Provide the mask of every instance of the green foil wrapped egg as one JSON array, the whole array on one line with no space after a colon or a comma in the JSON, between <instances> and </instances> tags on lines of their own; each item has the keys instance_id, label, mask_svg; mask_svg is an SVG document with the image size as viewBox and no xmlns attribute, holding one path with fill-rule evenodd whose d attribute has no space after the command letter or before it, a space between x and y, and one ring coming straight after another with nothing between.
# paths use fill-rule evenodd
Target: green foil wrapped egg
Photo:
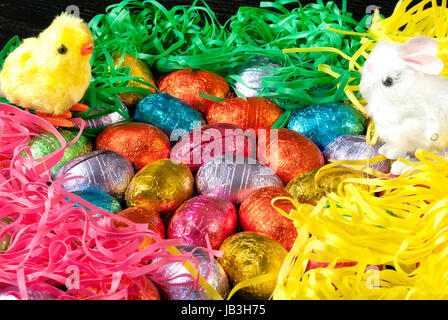
<instances>
[{"instance_id":1,"label":"green foil wrapped egg","mask_svg":"<svg viewBox=\"0 0 448 320\"><path fill-rule=\"evenodd\" d=\"M38 159L54 152L62 147L56 136L51 133L47 132L32 138L27 144L27 145L31 147L31 153L34 159ZM81 135L76 142L65 150L63 157L56 165L51 168L52 175L56 174L56 172L68 162L73 159L87 153L91 152L93 148L91 141L86 137ZM71 142L77 136L76 132L65 130L61 130L60 133L67 143Z\"/></svg>"}]
</instances>

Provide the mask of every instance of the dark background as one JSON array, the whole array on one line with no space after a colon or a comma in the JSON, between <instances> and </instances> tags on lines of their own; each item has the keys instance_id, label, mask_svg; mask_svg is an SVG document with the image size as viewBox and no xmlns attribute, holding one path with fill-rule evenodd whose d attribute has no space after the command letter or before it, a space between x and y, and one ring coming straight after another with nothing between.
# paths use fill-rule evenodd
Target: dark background
<instances>
[{"instance_id":1,"label":"dark background","mask_svg":"<svg viewBox=\"0 0 448 320\"><path fill-rule=\"evenodd\" d=\"M86 21L88 21L97 14L104 13L107 6L121 1L119 0L24 0L19 1L15 0L0 0L0 48L4 46L9 39L16 35L23 39L31 36L35 36L49 25L55 16L65 10L68 5L77 5L80 9L81 17ZM216 14L220 21L224 22L237 11L240 6L251 6L258 7L261 0L207 0L208 4ZM386 16L390 16L397 1L393 0L347 0L347 7L349 12L353 13L355 18L359 20L366 14L366 10L369 5L375 5L381 7L380 12ZM158 0L169 9L174 5L185 4L191 4L194 0ZM301 4L314 3L317 0L302 0ZM342 0L335 0L340 8L342 7Z\"/></svg>"}]
</instances>

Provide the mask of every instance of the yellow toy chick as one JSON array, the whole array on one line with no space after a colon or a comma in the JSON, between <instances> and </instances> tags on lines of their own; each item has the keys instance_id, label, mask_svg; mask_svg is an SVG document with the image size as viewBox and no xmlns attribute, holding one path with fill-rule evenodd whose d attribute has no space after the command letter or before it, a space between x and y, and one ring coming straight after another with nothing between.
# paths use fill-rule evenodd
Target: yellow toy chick
<instances>
[{"instance_id":1,"label":"yellow toy chick","mask_svg":"<svg viewBox=\"0 0 448 320\"><path fill-rule=\"evenodd\" d=\"M54 19L51 25L36 38L28 38L6 58L3 68L0 73L0 89L8 101L27 109L33 109L40 116L57 126L74 126L68 119L72 117L70 111L83 111L88 110L87 106L78 103L83 97L89 85L91 78L91 69L90 60L93 49L93 36L87 24L81 19L69 14L63 13Z\"/></svg>"}]
</instances>

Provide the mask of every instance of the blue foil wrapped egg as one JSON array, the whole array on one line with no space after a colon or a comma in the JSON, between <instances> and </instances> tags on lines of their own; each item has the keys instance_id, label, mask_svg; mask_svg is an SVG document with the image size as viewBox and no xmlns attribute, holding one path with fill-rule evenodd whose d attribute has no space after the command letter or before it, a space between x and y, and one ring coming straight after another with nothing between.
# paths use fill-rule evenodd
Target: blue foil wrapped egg
<instances>
[{"instance_id":1,"label":"blue foil wrapped egg","mask_svg":"<svg viewBox=\"0 0 448 320\"><path fill-rule=\"evenodd\" d=\"M200 127L205 124L205 122L201 114L187 105L183 103L178 99L166 93L156 93L145 97L139 102L136 109L134 117L135 121L149 123L159 128L169 135L172 133L180 137L196 128Z\"/></svg>"},{"instance_id":2,"label":"blue foil wrapped egg","mask_svg":"<svg viewBox=\"0 0 448 320\"><path fill-rule=\"evenodd\" d=\"M65 182L62 186L67 192L74 192L83 191L92 187L97 187L116 198L119 199L123 198L125 192L128 185L135 174L135 170L130 161L121 155L115 152L107 150L96 150L74 159L70 161L65 165L55 174L55 180L66 174L78 177Z\"/></svg>"},{"instance_id":3,"label":"blue foil wrapped egg","mask_svg":"<svg viewBox=\"0 0 448 320\"><path fill-rule=\"evenodd\" d=\"M340 136L348 134L351 135L363 135L366 131L366 120L361 112L349 105L341 103L327 103L307 107L303 109L295 109L288 123L287 128L298 132L310 138L321 150L334 139Z\"/></svg>"},{"instance_id":4,"label":"blue foil wrapped egg","mask_svg":"<svg viewBox=\"0 0 448 320\"><path fill-rule=\"evenodd\" d=\"M117 213L123 210L119 202L119 201L99 188L95 187L92 187L82 191L74 192L74 194L96 206L106 211L113 213Z\"/></svg>"}]
</instances>

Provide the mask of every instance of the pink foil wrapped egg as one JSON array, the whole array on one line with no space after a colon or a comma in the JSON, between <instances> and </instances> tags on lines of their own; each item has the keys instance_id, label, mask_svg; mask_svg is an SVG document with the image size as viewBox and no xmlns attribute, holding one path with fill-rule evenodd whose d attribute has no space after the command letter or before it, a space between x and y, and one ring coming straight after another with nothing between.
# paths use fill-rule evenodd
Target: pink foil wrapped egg
<instances>
[{"instance_id":1,"label":"pink foil wrapped egg","mask_svg":"<svg viewBox=\"0 0 448 320\"><path fill-rule=\"evenodd\" d=\"M206 235L208 235L212 249L218 249L224 240L235 232L238 224L237 213L235 206L230 201L206 195L200 195L185 202L181 207L177 209L168 226L167 234L169 239L182 239L185 245L195 245L201 247L207 247Z\"/></svg>"},{"instance_id":2,"label":"pink foil wrapped egg","mask_svg":"<svg viewBox=\"0 0 448 320\"><path fill-rule=\"evenodd\" d=\"M225 154L229 154L247 157L254 156L256 149L256 137L245 132L240 128L231 124L216 124L206 125L191 131L180 139L172 149L170 157L174 162L180 162L188 165L193 172L197 171L202 164L214 157Z\"/></svg>"}]
</instances>

